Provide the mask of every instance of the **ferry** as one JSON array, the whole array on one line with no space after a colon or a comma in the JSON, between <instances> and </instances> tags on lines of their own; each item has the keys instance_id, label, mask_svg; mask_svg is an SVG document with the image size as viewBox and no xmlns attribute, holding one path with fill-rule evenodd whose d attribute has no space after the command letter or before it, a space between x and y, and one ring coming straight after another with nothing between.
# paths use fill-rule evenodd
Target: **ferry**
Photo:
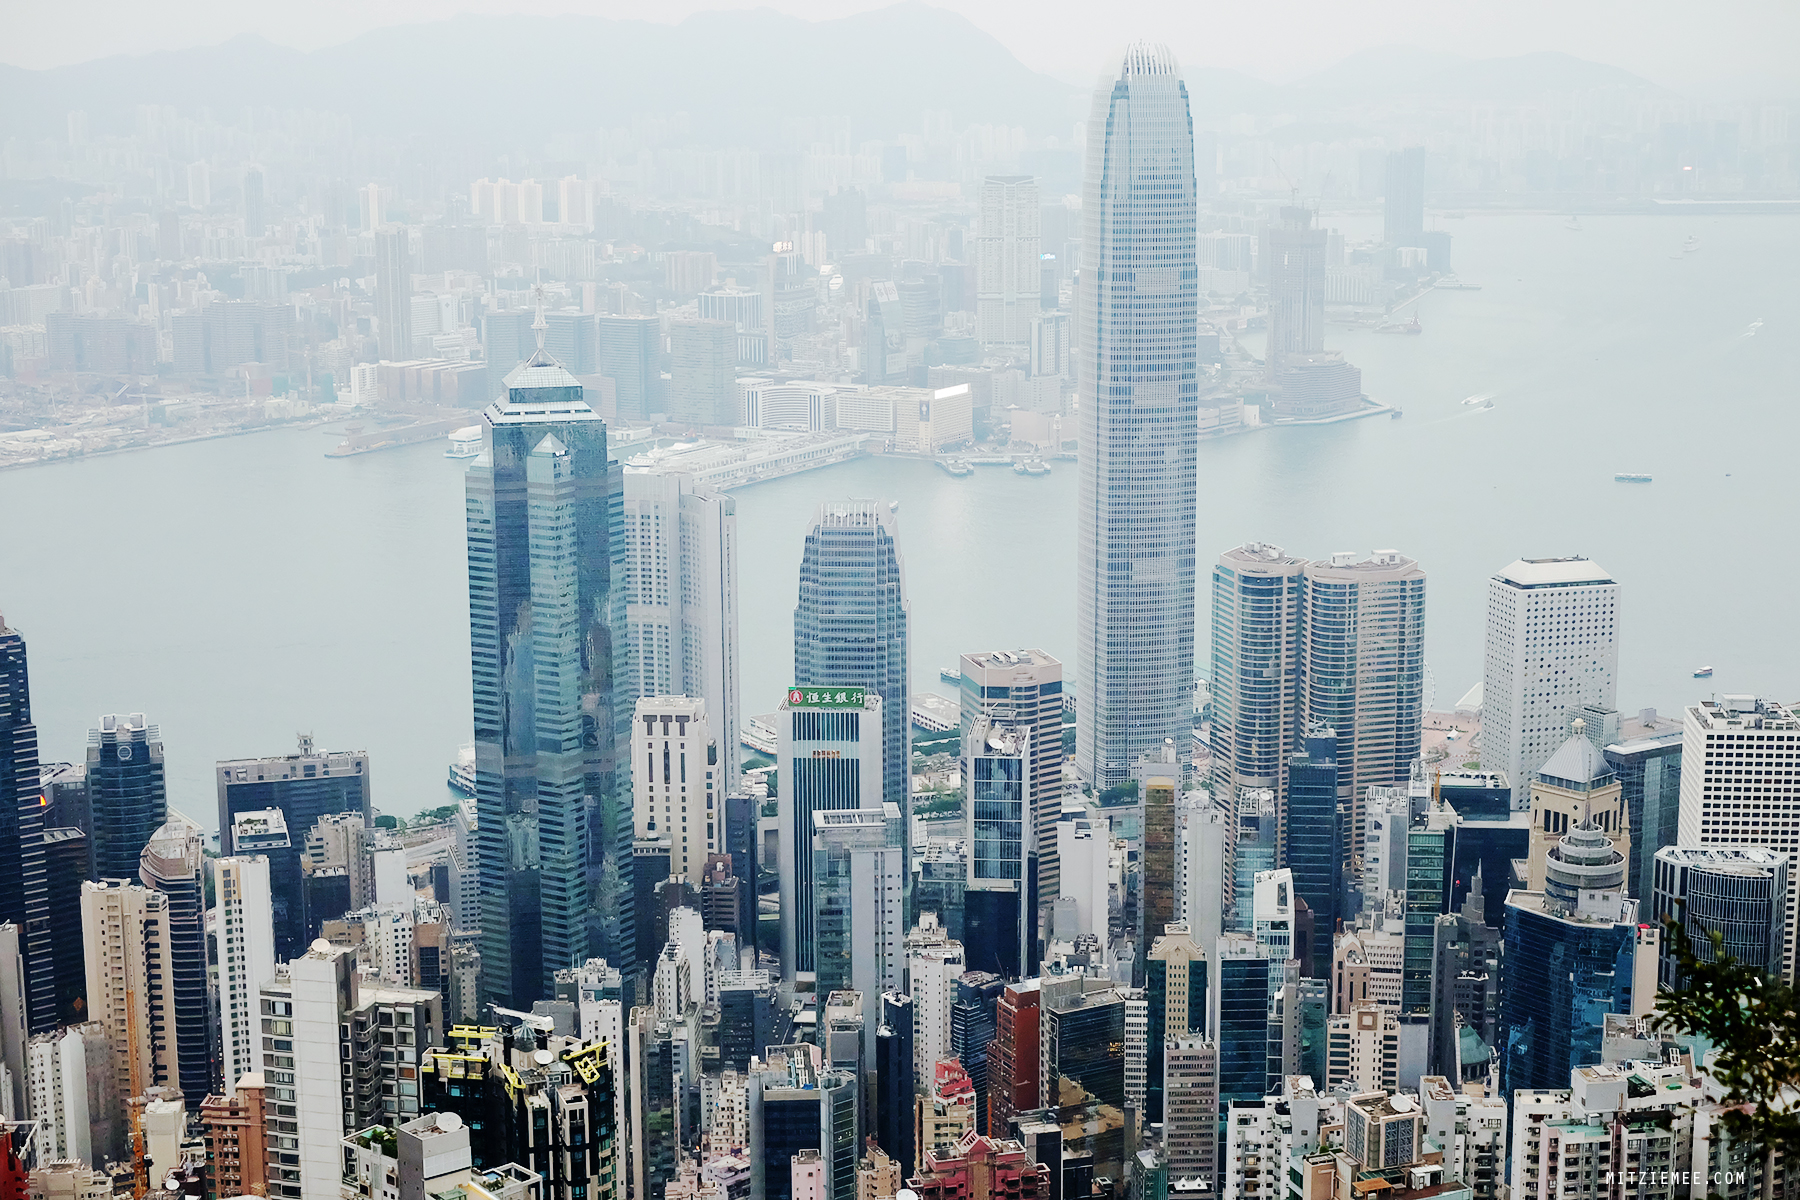
<instances>
[{"instance_id":1,"label":"ferry","mask_svg":"<svg viewBox=\"0 0 1800 1200\"><path fill-rule=\"evenodd\" d=\"M1396 420L1403 418L1403 411L1399 406L1395 406L1390 409L1390 418Z\"/></svg>"},{"instance_id":2,"label":"ferry","mask_svg":"<svg viewBox=\"0 0 1800 1200\"><path fill-rule=\"evenodd\" d=\"M1050 474L1050 467L1041 458L1032 457L1016 460L1013 465L1015 473L1021 475L1040 476Z\"/></svg>"},{"instance_id":3,"label":"ferry","mask_svg":"<svg viewBox=\"0 0 1800 1200\"><path fill-rule=\"evenodd\" d=\"M1433 285L1436 290L1466 290L1470 291L1481 290L1481 285L1471 284L1461 281L1456 275L1445 275Z\"/></svg>"},{"instance_id":4,"label":"ferry","mask_svg":"<svg viewBox=\"0 0 1800 1200\"><path fill-rule=\"evenodd\" d=\"M1708 678L1712 676L1714 672L1714 668L1708 664L1693 671L1693 678Z\"/></svg>"},{"instance_id":5,"label":"ferry","mask_svg":"<svg viewBox=\"0 0 1800 1200\"><path fill-rule=\"evenodd\" d=\"M778 734L776 729L763 718L751 717L743 725L740 732L740 741L743 746L771 757L777 753Z\"/></svg>"},{"instance_id":6,"label":"ferry","mask_svg":"<svg viewBox=\"0 0 1800 1200\"><path fill-rule=\"evenodd\" d=\"M943 667L939 669L939 675L941 680L958 684L960 686L962 676L959 668Z\"/></svg>"},{"instance_id":7,"label":"ferry","mask_svg":"<svg viewBox=\"0 0 1800 1200\"><path fill-rule=\"evenodd\" d=\"M449 446L444 456L451 459L471 459L479 456L482 450L483 440L483 428L477 425L460 428L448 434Z\"/></svg>"},{"instance_id":8,"label":"ferry","mask_svg":"<svg viewBox=\"0 0 1800 1200\"><path fill-rule=\"evenodd\" d=\"M939 458L935 460L938 466L951 476L959 478L974 474L974 467L961 458L952 457L950 458Z\"/></svg>"},{"instance_id":9,"label":"ferry","mask_svg":"<svg viewBox=\"0 0 1800 1200\"><path fill-rule=\"evenodd\" d=\"M1376 333L1416 335L1422 333L1422 327L1416 315L1406 322L1392 322L1380 325L1375 328Z\"/></svg>"},{"instance_id":10,"label":"ferry","mask_svg":"<svg viewBox=\"0 0 1800 1200\"><path fill-rule=\"evenodd\" d=\"M1689 235L1684 242L1682 248L1684 253L1689 253L1696 252L1700 247L1700 239L1695 235Z\"/></svg>"},{"instance_id":11,"label":"ferry","mask_svg":"<svg viewBox=\"0 0 1800 1200\"><path fill-rule=\"evenodd\" d=\"M1647 483L1652 482L1652 475L1645 473L1631 473L1622 472L1614 474L1615 481L1639 483Z\"/></svg>"},{"instance_id":12,"label":"ferry","mask_svg":"<svg viewBox=\"0 0 1800 1200\"><path fill-rule=\"evenodd\" d=\"M457 759L449 765L447 783L450 790L462 796L471 798L475 797L475 752L472 744L459 748Z\"/></svg>"}]
</instances>

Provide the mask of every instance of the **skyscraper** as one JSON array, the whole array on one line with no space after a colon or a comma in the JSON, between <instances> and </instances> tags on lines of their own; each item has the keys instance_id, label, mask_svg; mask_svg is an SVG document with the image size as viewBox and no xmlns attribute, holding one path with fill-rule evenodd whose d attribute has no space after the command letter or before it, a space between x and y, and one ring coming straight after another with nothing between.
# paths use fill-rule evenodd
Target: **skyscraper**
<instances>
[{"instance_id":1,"label":"skyscraper","mask_svg":"<svg viewBox=\"0 0 1800 1200\"><path fill-rule=\"evenodd\" d=\"M1314 726L1306 732L1303 750L1288 757L1286 803L1280 806L1284 833L1281 861L1293 871L1296 893L1312 913L1315 932L1312 954L1302 961L1303 974L1322 979L1328 971L1332 940L1342 913L1343 863L1338 816L1337 734L1330 726Z\"/></svg>"},{"instance_id":2,"label":"skyscraper","mask_svg":"<svg viewBox=\"0 0 1800 1200\"><path fill-rule=\"evenodd\" d=\"M863 687L879 697L884 742L882 798L898 804L903 815L910 815L910 704L908 676L910 617L893 508L878 501L849 501L822 505L807 536L801 567L794 623L794 684L801 688Z\"/></svg>"},{"instance_id":3,"label":"skyscraper","mask_svg":"<svg viewBox=\"0 0 1800 1200\"><path fill-rule=\"evenodd\" d=\"M710 320L675 320L670 323L671 365L667 411L670 422L700 427L729 427L738 424L736 375L737 353L737 331L731 322Z\"/></svg>"},{"instance_id":4,"label":"skyscraper","mask_svg":"<svg viewBox=\"0 0 1800 1200\"><path fill-rule=\"evenodd\" d=\"M1278 220L1265 230L1263 251L1267 264L1269 297L1267 369L1270 379L1279 379L1290 358L1320 354L1324 349L1326 258L1327 231L1313 227L1313 211L1299 207L1282 207Z\"/></svg>"},{"instance_id":5,"label":"skyscraper","mask_svg":"<svg viewBox=\"0 0 1800 1200\"><path fill-rule=\"evenodd\" d=\"M264 185L264 173L260 166L246 167L243 178L242 193L246 236L255 238L263 236L266 227Z\"/></svg>"},{"instance_id":6,"label":"skyscraper","mask_svg":"<svg viewBox=\"0 0 1800 1200\"><path fill-rule=\"evenodd\" d=\"M1390 247L1420 247L1424 240L1425 179L1425 152L1423 147L1414 146L1387 154L1383 216L1383 242Z\"/></svg>"},{"instance_id":7,"label":"skyscraper","mask_svg":"<svg viewBox=\"0 0 1800 1200\"><path fill-rule=\"evenodd\" d=\"M723 810L724 774L717 738L709 720L705 702L684 696L646 696L637 701L631 741L634 832L638 839L669 839L671 848L670 874L681 876L697 889L703 885L707 857L724 846Z\"/></svg>"},{"instance_id":8,"label":"skyscraper","mask_svg":"<svg viewBox=\"0 0 1800 1200\"><path fill-rule=\"evenodd\" d=\"M166 970L170 978L172 1007L165 1015L172 1017L177 1075L173 1085L179 1087L187 1104L196 1111L211 1089L211 1032L203 871L202 828L179 814L153 834L141 853L140 875L144 885L168 896L166 919L169 954Z\"/></svg>"},{"instance_id":9,"label":"skyscraper","mask_svg":"<svg viewBox=\"0 0 1800 1200\"><path fill-rule=\"evenodd\" d=\"M1166 1062L1162 1047L1172 1039L1206 1032L1208 970L1205 955L1185 923L1173 922L1157 935L1147 954L1145 995L1148 1005L1148 1071L1145 1120L1153 1123L1164 1119Z\"/></svg>"},{"instance_id":10,"label":"skyscraper","mask_svg":"<svg viewBox=\"0 0 1800 1200\"><path fill-rule=\"evenodd\" d=\"M1786 855L1788 861L1783 936L1783 972L1791 982L1797 965L1797 893L1800 887L1800 778L1795 777L1800 757L1800 721L1790 709L1771 700L1743 694L1730 694L1686 708L1680 794L1679 845L1689 847L1761 845Z\"/></svg>"},{"instance_id":11,"label":"skyscraper","mask_svg":"<svg viewBox=\"0 0 1800 1200\"><path fill-rule=\"evenodd\" d=\"M621 694L631 697L678 695L704 700L723 768L720 778L735 787L740 763L738 579L736 501L729 495L696 483L691 475L628 468L624 476L624 582L631 670L617 681Z\"/></svg>"},{"instance_id":12,"label":"skyscraper","mask_svg":"<svg viewBox=\"0 0 1800 1200\"><path fill-rule=\"evenodd\" d=\"M1282 794L1287 756L1296 750L1300 707L1302 574L1307 562L1267 543L1251 542L1223 553L1213 571L1211 650L1212 722L1211 785L1216 795L1229 799L1241 788L1271 788Z\"/></svg>"},{"instance_id":13,"label":"skyscraper","mask_svg":"<svg viewBox=\"0 0 1800 1200\"><path fill-rule=\"evenodd\" d=\"M631 816L618 775L617 749L630 709L620 705L613 678L624 666L622 591L614 587L622 544L622 470L608 461L606 427L583 399L582 386L541 349L507 377L505 393L484 412L485 448L467 475L467 517L484 991L490 999L517 1007L554 994L553 973L599 955L619 963L632 962Z\"/></svg>"},{"instance_id":14,"label":"skyscraper","mask_svg":"<svg viewBox=\"0 0 1800 1200\"><path fill-rule=\"evenodd\" d=\"M1679 835L1679 795L1684 734L1679 728L1620 740L1604 747L1605 758L1618 775L1632 841L1627 893L1640 901L1650 898L1655 857L1662 848L1675 845Z\"/></svg>"},{"instance_id":15,"label":"skyscraper","mask_svg":"<svg viewBox=\"0 0 1800 1200\"><path fill-rule=\"evenodd\" d=\"M797 972L815 971L815 813L844 810L880 811L883 804L883 699L865 688L795 686L782 705L777 732L780 918L780 951L784 978L792 980Z\"/></svg>"},{"instance_id":16,"label":"skyscraper","mask_svg":"<svg viewBox=\"0 0 1800 1200\"><path fill-rule=\"evenodd\" d=\"M1672 917L1682 923L1693 955L1701 961L1714 961L1717 955L1710 936L1716 932L1723 937L1723 954L1754 970L1777 976L1782 974L1785 936L1788 856L1763 846L1742 845L1709 847L1667 847L1655 853L1652 896L1646 897L1641 919L1659 922ZM1658 983L1670 988L1682 987L1671 938L1659 964Z\"/></svg>"},{"instance_id":17,"label":"skyscraper","mask_svg":"<svg viewBox=\"0 0 1800 1200\"><path fill-rule=\"evenodd\" d=\"M907 337L903 310L897 286L892 280L876 280L869 284L865 310L863 358L864 382L872 386L903 384L907 379Z\"/></svg>"},{"instance_id":18,"label":"skyscraper","mask_svg":"<svg viewBox=\"0 0 1800 1200\"><path fill-rule=\"evenodd\" d=\"M219 969L219 1020L221 1029L222 1091L228 1097L236 1095L238 1081L246 1074L261 1071L259 988L276 974L269 861L265 856L224 856L211 861L218 915L214 938Z\"/></svg>"},{"instance_id":19,"label":"skyscraper","mask_svg":"<svg viewBox=\"0 0 1800 1200\"><path fill-rule=\"evenodd\" d=\"M1031 752L1032 729L978 715L964 730L961 765L965 792L965 836L968 850L962 938L970 967L1012 980L1034 973L1036 898L1030 877L1028 847L1034 846Z\"/></svg>"},{"instance_id":20,"label":"skyscraper","mask_svg":"<svg viewBox=\"0 0 1800 1200\"><path fill-rule=\"evenodd\" d=\"M1523 809L1538 767L1565 741L1570 709L1591 705L1605 711L1615 709L1618 664L1617 621L1621 588L1608 573L1587 558L1517 559L1489 580L1482 692L1482 760L1487 769L1503 771L1513 786L1514 808Z\"/></svg>"},{"instance_id":21,"label":"skyscraper","mask_svg":"<svg viewBox=\"0 0 1800 1200\"><path fill-rule=\"evenodd\" d=\"M52 953L42 830L42 793L36 726L32 721L26 647L23 637L0 618L0 922L11 922L19 928L19 948L25 959L29 1030L35 1033L54 1029L58 1023L54 971L45 969Z\"/></svg>"},{"instance_id":22,"label":"skyscraper","mask_svg":"<svg viewBox=\"0 0 1800 1200\"><path fill-rule=\"evenodd\" d=\"M1337 733L1338 794L1350 806L1343 851L1348 860L1360 855L1363 843L1362 801L1366 787L1405 782L1422 743L1425 666L1424 645L1426 575L1418 563L1392 550L1378 550L1362 561L1345 552L1306 566L1303 578L1303 695L1305 721L1329 724Z\"/></svg>"},{"instance_id":23,"label":"skyscraper","mask_svg":"<svg viewBox=\"0 0 1800 1200\"><path fill-rule=\"evenodd\" d=\"M1028 344L1032 320L1039 314L1041 212L1037 179L1030 176L987 176L980 186L973 258L976 274L976 336L983 348L1022 348Z\"/></svg>"},{"instance_id":24,"label":"skyscraper","mask_svg":"<svg viewBox=\"0 0 1800 1200\"><path fill-rule=\"evenodd\" d=\"M1031 830L1026 853L1036 855L1036 891L1040 904L1061 894L1055 830L1065 790L1062 778L1064 693L1062 662L1040 649L964 654L960 664L961 726L965 734L981 716L1029 728ZM1028 914L1035 927L1036 913Z\"/></svg>"},{"instance_id":25,"label":"skyscraper","mask_svg":"<svg viewBox=\"0 0 1800 1200\"><path fill-rule=\"evenodd\" d=\"M148 840L168 820L163 750L158 727L147 722L143 713L101 716L97 729L90 730L87 757L87 782L92 825L90 832L96 879L137 879L140 856Z\"/></svg>"},{"instance_id":26,"label":"skyscraper","mask_svg":"<svg viewBox=\"0 0 1800 1200\"><path fill-rule=\"evenodd\" d=\"M1080 439L1077 559L1077 758L1079 771L1097 790L1120 784L1138 759L1173 737L1184 748L1191 735L1191 692L1194 662L1198 280L1192 126L1186 89L1174 56L1166 47L1141 43L1130 46L1094 92L1084 184L1081 286L1078 294Z\"/></svg>"},{"instance_id":27,"label":"skyscraper","mask_svg":"<svg viewBox=\"0 0 1800 1200\"><path fill-rule=\"evenodd\" d=\"M412 358L411 300L412 296L412 269L409 231L404 225L377 229L375 236L376 302L377 329L381 358L391 361L403 361Z\"/></svg>"},{"instance_id":28,"label":"skyscraper","mask_svg":"<svg viewBox=\"0 0 1800 1200\"><path fill-rule=\"evenodd\" d=\"M904 828L897 806L886 802L878 809L825 810L813 812L813 927L816 992L821 995L848 990L862 993L864 1025L862 1070L875 1069L880 1007L874 998L903 988L905 923Z\"/></svg>"},{"instance_id":29,"label":"skyscraper","mask_svg":"<svg viewBox=\"0 0 1800 1200\"><path fill-rule=\"evenodd\" d=\"M91 1019L103 1025L112 1050L116 1094L124 1099L139 1095L151 1086L176 1086L178 1079L175 988L171 967L170 896L137 884L115 880L83 884L81 900L88 1004Z\"/></svg>"}]
</instances>

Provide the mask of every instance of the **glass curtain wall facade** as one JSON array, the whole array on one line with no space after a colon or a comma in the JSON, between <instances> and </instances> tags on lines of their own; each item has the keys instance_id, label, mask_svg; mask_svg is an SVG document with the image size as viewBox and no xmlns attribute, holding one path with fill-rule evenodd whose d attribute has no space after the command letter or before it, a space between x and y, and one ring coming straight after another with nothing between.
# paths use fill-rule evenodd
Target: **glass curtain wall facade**
<instances>
[{"instance_id":1,"label":"glass curtain wall facade","mask_svg":"<svg viewBox=\"0 0 1800 1200\"><path fill-rule=\"evenodd\" d=\"M31 714L26 642L0 618L0 921L15 923L22 930L21 948L27 967L27 1017L31 1034L54 1030L58 1024L55 972L48 968L52 957L50 912L48 906L37 732Z\"/></svg>"},{"instance_id":2,"label":"glass curtain wall facade","mask_svg":"<svg viewBox=\"0 0 1800 1200\"><path fill-rule=\"evenodd\" d=\"M147 722L143 714L101 716L98 727L90 730L87 754L87 778L92 827L89 831L96 879L136 879L140 857L146 843L168 819L163 749L158 727Z\"/></svg>"},{"instance_id":3,"label":"glass curtain wall facade","mask_svg":"<svg viewBox=\"0 0 1800 1200\"><path fill-rule=\"evenodd\" d=\"M977 718L964 735L963 771L967 784L968 877L964 897L964 943L969 969L991 972L1002 979L1018 979L1032 967L1035 936L1028 918L1035 908L1034 897L1027 896L1027 849L1032 839L1032 810L1030 773L1032 730Z\"/></svg>"},{"instance_id":4,"label":"glass curtain wall facade","mask_svg":"<svg viewBox=\"0 0 1800 1200\"><path fill-rule=\"evenodd\" d=\"M1222 554L1212 578L1211 678L1212 730L1211 740L1212 784L1215 796L1232 797L1242 787L1274 789L1282 795L1286 758L1296 750L1301 674L1300 642L1303 559L1287 555L1278 547L1262 543L1249 543Z\"/></svg>"},{"instance_id":5,"label":"glass curtain wall facade","mask_svg":"<svg viewBox=\"0 0 1800 1200\"><path fill-rule=\"evenodd\" d=\"M1678 841L1679 803L1683 734L1680 730L1606 746L1603 753L1620 780L1632 839L1632 852L1629 859L1628 894L1643 899L1650 895L1658 851Z\"/></svg>"},{"instance_id":6,"label":"glass curtain wall facade","mask_svg":"<svg viewBox=\"0 0 1800 1200\"><path fill-rule=\"evenodd\" d=\"M1184 746L1192 733L1191 692L1194 662L1196 493L1198 409L1196 212L1192 125L1187 92L1175 56L1164 46L1139 43L1128 48L1094 90L1084 182L1081 284L1078 292L1080 437L1077 562L1077 763L1082 776L1098 790L1119 785L1145 753L1158 753L1168 737Z\"/></svg>"},{"instance_id":7,"label":"glass curtain wall facade","mask_svg":"<svg viewBox=\"0 0 1800 1200\"><path fill-rule=\"evenodd\" d=\"M468 470L466 490L484 994L488 1000L518 1008L554 994L554 973L598 955L622 964L635 960L631 867L633 825L627 790L620 786L617 750L630 720L629 706L619 704L613 683L624 649L622 594L612 588L622 542L622 469L608 461L606 426L583 399L582 385L541 349L507 377L505 393L484 412L485 451Z\"/></svg>"},{"instance_id":8,"label":"glass curtain wall facade","mask_svg":"<svg viewBox=\"0 0 1800 1200\"><path fill-rule=\"evenodd\" d=\"M1314 918L1313 961L1301 963L1304 974L1322 979L1328 971L1333 939L1343 907L1342 854L1339 839L1336 731L1327 725L1308 729L1303 752L1292 755L1288 764L1285 842L1282 860L1293 873L1295 892L1307 905Z\"/></svg>"}]
</instances>

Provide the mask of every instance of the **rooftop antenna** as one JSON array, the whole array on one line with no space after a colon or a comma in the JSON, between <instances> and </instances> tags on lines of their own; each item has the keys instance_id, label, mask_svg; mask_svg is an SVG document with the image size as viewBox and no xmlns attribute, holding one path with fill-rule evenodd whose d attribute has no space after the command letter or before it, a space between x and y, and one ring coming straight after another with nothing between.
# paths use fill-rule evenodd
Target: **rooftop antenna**
<instances>
[{"instance_id":1,"label":"rooftop antenna","mask_svg":"<svg viewBox=\"0 0 1800 1200\"><path fill-rule=\"evenodd\" d=\"M536 317L532 327L536 336L537 350L543 352L547 327L544 316L544 300L545 292L540 278L538 282L534 284L533 291L536 313Z\"/></svg>"}]
</instances>

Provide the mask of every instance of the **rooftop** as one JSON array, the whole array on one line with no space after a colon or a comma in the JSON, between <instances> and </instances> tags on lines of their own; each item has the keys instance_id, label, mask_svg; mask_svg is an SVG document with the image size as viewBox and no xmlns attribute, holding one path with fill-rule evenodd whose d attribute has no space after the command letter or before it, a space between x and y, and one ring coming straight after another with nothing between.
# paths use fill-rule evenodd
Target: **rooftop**
<instances>
[{"instance_id":1,"label":"rooftop","mask_svg":"<svg viewBox=\"0 0 1800 1200\"><path fill-rule=\"evenodd\" d=\"M1586 583L1614 583L1611 575L1593 561L1580 555L1562 558L1520 559L1501 569L1493 578L1522 588L1531 588Z\"/></svg>"}]
</instances>

